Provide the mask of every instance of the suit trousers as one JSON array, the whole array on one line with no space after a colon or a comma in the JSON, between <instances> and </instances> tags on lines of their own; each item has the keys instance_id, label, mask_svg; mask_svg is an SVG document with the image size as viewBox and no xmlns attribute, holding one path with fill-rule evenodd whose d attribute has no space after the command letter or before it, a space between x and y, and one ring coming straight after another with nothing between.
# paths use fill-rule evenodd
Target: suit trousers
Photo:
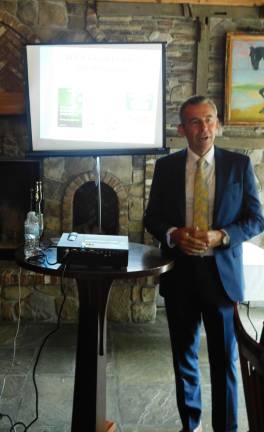
<instances>
[{"instance_id":1,"label":"suit trousers","mask_svg":"<svg viewBox=\"0 0 264 432\"><path fill-rule=\"evenodd\" d=\"M233 316L233 303L226 294L220 279L214 257L184 256L175 260L175 268L161 277L162 290L164 296L172 350L176 384L177 403L183 427L189 430L195 429L201 420L202 409L199 364L198 353L199 355L201 322L203 320L206 335L210 369L212 406L212 425L215 432L237 431L237 372L236 367L238 355Z\"/></svg>"}]
</instances>

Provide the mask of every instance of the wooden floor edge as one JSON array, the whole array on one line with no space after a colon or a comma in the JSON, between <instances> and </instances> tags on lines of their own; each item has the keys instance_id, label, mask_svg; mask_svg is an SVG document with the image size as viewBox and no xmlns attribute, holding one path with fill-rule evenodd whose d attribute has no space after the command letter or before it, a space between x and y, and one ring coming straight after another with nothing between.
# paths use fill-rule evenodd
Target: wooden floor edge
<instances>
[{"instance_id":1,"label":"wooden floor edge","mask_svg":"<svg viewBox=\"0 0 264 432\"><path fill-rule=\"evenodd\" d=\"M106 425L105 423L106 427L105 432L116 432L116 425L115 423L110 421L106 421Z\"/></svg>"}]
</instances>

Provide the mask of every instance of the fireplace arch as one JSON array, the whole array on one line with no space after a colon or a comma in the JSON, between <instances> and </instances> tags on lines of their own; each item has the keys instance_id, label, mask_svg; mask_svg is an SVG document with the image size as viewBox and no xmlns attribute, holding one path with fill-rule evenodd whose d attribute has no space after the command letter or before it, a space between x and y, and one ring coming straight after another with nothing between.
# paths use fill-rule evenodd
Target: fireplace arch
<instances>
[{"instance_id":1,"label":"fireplace arch","mask_svg":"<svg viewBox=\"0 0 264 432\"><path fill-rule=\"evenodd\" d=\"M66 187L62 203L62 213L61 217L62 223L62 232L69 232L73 230L74 199L75 195L81 187L87 183L96 181L96 178L93 171L87 171L89 172L82 173L73 179ZM115 176L109 172L103 171L101 174L101 184L104 184L111 188L116 195L118 203L119 212L118 217L118 222L119 232L116 234L124 235L128 235L128 195L126 190L119 179Z\"/></svg>"}]
</instances>

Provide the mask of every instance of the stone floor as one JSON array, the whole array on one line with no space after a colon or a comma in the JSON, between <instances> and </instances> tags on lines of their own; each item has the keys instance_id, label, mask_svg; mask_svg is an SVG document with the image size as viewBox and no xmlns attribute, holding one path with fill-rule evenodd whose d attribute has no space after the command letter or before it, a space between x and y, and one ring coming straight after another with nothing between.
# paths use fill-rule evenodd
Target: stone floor
<instances>
[{"instance_id":1,"label":"stone floor","mask_svg":"<svg viewBox=\"0 0 264 432\"><path fill-rule=\"evenodd\" d=\"M178 432L181 426L175 402L174 380L168 334L164 311L160 309L155 323L139 324L108 324L107 400L107 418L116 422L118 432ZM42 353L36 371L36 381L39 393L39 419L28 429L33 432L69 432L71 419L75 348L76 344L76 324L64 324L49 340ZM32 378L32 370L38 349L43 339L52 327L51 324L21 324L16 343L16 355L12 366L13 350L13 341L16 331L16 325L2 322L0 326L0 395L0 412L9 415L13 421L21 421L27 425L35 418L35 396ZM210 395L209 374L205 338L203 337L200 358L203 395L203 426L205 432L211 432L210 419ZM247 432L247 422L242 384L240 377L239 394L239 432ZM252 308L249 315L260 333L264 316L264 308ZM246 315L245 307L241 306L241 315L248 331L254 335L254 331ZM9 420L4 416L0 421L0 432L10 431ZM24 432L24 426L16 426L16 432ZM87 432L84 425L83 431Z\"/></svg>"}]
</instances>

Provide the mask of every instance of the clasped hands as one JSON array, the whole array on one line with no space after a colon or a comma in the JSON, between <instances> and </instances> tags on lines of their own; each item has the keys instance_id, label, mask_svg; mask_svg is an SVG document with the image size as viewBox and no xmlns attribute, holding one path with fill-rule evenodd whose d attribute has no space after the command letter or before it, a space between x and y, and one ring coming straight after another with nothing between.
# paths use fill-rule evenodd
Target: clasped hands
<instances>
[{"instance_id":1,"label":"clasped hands","mask_svg":"<svg viewBox=\"0 0 264 432\"><path fill-rule=\"evenodd\" d=\"M209 248L213 248L221 245L222 240L223 236L223 232L219 230L214 230L202 231L197 228L189 227L174 229L170 234L170 238L171 242L178 246L185 254L190 255L201 255L205 253Z\"/></svg>"}]
</instances>

